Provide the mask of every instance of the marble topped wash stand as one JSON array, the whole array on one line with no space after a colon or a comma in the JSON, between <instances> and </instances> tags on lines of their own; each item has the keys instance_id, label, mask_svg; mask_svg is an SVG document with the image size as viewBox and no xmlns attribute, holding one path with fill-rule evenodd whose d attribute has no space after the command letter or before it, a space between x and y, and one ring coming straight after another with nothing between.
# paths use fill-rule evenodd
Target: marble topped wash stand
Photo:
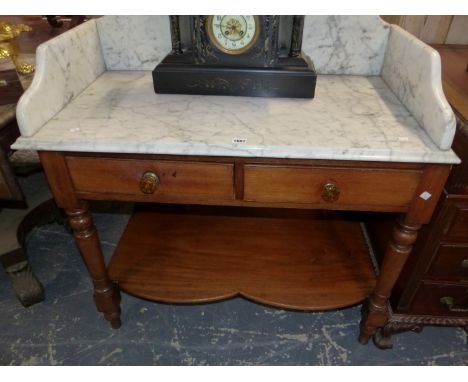
<instances>
[{"instance_id":1,"label":"marble topped wash stand","mask_svg":"<svg viewBox=\"0 0 468 382\"><path fill-rule=\"evenodd\" d=\"M123 16L94 19L44 44L37 50L37 72L33 83L18 104L17 116L22 135L12 147L38 150L55 199L67 213L78 246L93 281L96 307L115 328L120 326L119 289L149 300L173 303L203 303L241 295L258 302L289 309L312 311L340 308L365 301L359 338L364 344L388 322L388 298L422 224L428 223L452 164L459 160L450 149L455 130L455 119L442 91L440 61L437 52L397 27L386 24L377 17L345 17L306 16L302 51L314 61L318 76L315 99L296 99L167 95L154 95L150 70L171 50L168 16L127 17ZM135 213L128 226L108 267L105 263L86 199L135 201L153 203L156 208ZM341 210L401 212L377 276L373 269L359 225L352 222L317 219L313 210Z\"/></svg>"}]
</instances>

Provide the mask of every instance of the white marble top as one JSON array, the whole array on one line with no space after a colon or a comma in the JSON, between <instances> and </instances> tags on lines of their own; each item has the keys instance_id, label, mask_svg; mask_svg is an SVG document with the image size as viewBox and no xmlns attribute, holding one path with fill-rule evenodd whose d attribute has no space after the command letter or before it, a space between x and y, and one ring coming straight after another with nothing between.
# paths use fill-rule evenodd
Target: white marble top
<instances>
[{"instance_id":1,"label":"white marble top","mask_svg":"<svg viewBox=\"0 0 468 382\"><path fill-rule=\"evenodd\" d=\"M176 95L154 94L151 71L109 71L104 73L32 136L19 138L13 148L24 149L101 152L260 157L408 162L458 163L458 157L450 150L439 150L380 77L322 75L318 78L315 99L299 99Z\"/></svg>"},{"instance_id":2,"label":"white marble top","mask_svg":"<svg viewBox=\"0 0 468 382\"><path fill-rule=\"evenodd\" d=\"M390 26L377 16L324 15L306 15L304 23L302 52L311 59L318 74L369 75L379 75L384 57ZM152 70L167 54L171 49L170 36L169 17L160 15L132 16L107 16L96 19L96 23L103 55L108 70Z\"/></svg>"}]
</instances>

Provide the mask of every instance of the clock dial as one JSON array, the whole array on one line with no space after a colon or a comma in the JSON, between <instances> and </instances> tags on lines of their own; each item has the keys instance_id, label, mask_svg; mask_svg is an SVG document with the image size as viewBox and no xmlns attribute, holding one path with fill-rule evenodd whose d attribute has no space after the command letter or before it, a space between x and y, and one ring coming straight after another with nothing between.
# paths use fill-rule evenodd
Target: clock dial
<instances>
[{"instance_id":1,"label":"clock dial","mask_svg":"<svg viewBox=\"0 0 468 382\"><path fill-rule=\"evenodd\" d=\"M225 53L235 55L247 52L255 43L259 34L259 24L257 16L249 15L217 15L213 16L209 16L206 23L206 27L210 40L218 49Z\"/></svg>"}]
</instances>

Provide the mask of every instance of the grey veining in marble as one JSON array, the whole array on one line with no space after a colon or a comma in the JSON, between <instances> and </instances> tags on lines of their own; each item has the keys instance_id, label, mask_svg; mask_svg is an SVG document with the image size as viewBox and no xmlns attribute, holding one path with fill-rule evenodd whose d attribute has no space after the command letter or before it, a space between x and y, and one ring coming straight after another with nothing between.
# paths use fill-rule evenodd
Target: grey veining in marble
<instances>
[{"instance_id":1,"label":"grey veining in marble","mask_svg":"<svg viewBox=\"0 0 468 382\"><path fill-rule=\"evenodd\" d=\"M171 42L169 22L169 16L106 16L96 20L99 36L107 70L153 70L158 63L171 51Z\"/></svg>"},{"instance_id":2,"label":"grey veining in marble","mask_svg":"<svg viewBox=\"0 0 468 382\"><path fill-rule=\"evenodd\" d=\"M311 58L318 74L363 75L379 75L381 69L389 33L389 25L377 16L305 16L302 51Z\"/></svg>"},{"instance_id":3,"label":"grey veining in marble","mask_svg":"<svg viewBox=\"0 0 468 382\"><path fill-rule=\"evenodd\" d=\"M304 28L303 50L313 61L318 74L379 75L382 64L388 35L389 26L378 17L374 16L306 16ZM168 16L107 16L97 20L97 24L103 52L108 70L152 70L171 50Z\"/></svg>"},{"instance_id":4,"label":"grey veining in marble","mask_svg":"<svg viewBox=\"0 0 468 382\"><path fill-rule=\"evenodd\" d=\"M399 27L392 26L389 42L381 74L383 79L424 129L440 149L446 150L450 148L454 137L456 126L455 116L443 93L441 78L441 61L439 53Z\"/></svg>"},{"instance_id":5,"label":"grey veining in marble","mask_svg":"<svg viewBox=\"0 0 468 382\"><path fill-rule=\"evenodd\" d=\"M270 156L337 159L454 162L454 153L438 151L449 149L453 138L455 123L453 114L443 95L440 77L440 59L431 48L397 28L393 28L390 41L387 45L388 26L375 16L307 16L304 34L304 51L313 58L320 73L359 74L364 77L356 79L343 78L344 90L336 86L341 80L319 75L315 100L269 100L229 98L189 98L154 95L147 72L136 73L136 87L127 84L129 74L107 74L96 84L89 86L107 68L152 69L170 49L168 16L110 16L88 22L42 45L37 51L37 70L33 83L20 100L17 110L18 121L22 137L36 136L33 140L21 139L16 147L26 147L38 149L90 150L180 153L208 155ZM385 51L382 77L401 102L395 115L390 93L377 79L367 79L363 76L379 73ZM97 115L109 114L110 119L92 117L80 122L88 109L96 111ZM93 99L94 89L101 95L99 106L81 104ZM86 96L69 108L65 108L83 89ZM58 117L64 127L62 132L53 117L63 108L67 110ZM142 104L118 102L122 98L131 97ZM126 113L143 123L132 127ZM194 105L199 108L194 114L182 113ZM217 114L218 121L209 120L212 108ZM246 139L245 144L232 144L232 139ZM124 147L118 140L130 139L131 144ZM91 131L96 120L100 120L99 130ZM117 124L112 130L100 125ZM366 83L373 83L371 91L366 90ZM225 129L225 122L238 130ZM197 134L190 130L190 125L197 126ZM371 136L376 131L380 131L378 139ZM124 89L119 89L119 81L125 84ZM140 138L136 137L135 127L139 129ZM435 144L429 142L424 130ZM180 108L178 114L170 108ZM326 123L317 122L325 117ZM117 103L121 111L114 110ZM292 131L298 135L291 139ZM46 123L48 128L39 131ZM101 94L104 88L109 94ZM401 129L406 126L408 134Z\"/></svg>"},{"instance_id":6,"label":"grey veining in marble","mask_svg":"<svg viewBox=\"0 0 468 382\"><path fill-rule=\"evenodd\" d=\"M443 162L454 163L459 161L452 151L439 151L407 110L379 77L341 76L319 76L315 99L302 99L171 95L154 95L151 72L114 71L105 73L32 137L19 139L13 147L26 149L167 154L260 157L424 162Z\"/></svg>"},{"instance_id":7,"label":"grey veining in marble","mask_svg":"<svg viewBox=\"0 0 468 382\"><path fill-rule=\"evenodd\" d=\"M19 101L16 115L22 136L31 136L89 85L105 70L104 62L97 33L95 21L91 20L39 46L36 53L36 72L32 83Z\"/></svg>"}]
</instances>

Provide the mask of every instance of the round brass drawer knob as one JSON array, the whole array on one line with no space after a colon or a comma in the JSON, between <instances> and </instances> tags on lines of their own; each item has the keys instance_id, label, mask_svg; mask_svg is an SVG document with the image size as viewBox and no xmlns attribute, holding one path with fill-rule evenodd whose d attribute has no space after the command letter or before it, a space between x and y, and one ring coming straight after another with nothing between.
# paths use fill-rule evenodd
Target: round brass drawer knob
<instances>
[{"instance_id":1,"label":"round brass drawer knob","mask_svg":"<svg viewBox=\"0 0 468 382\"><path fill-rule=\"evenodd\" d=\"M461 264L462 267L464 268L468 268L468 258L467 258L463 260Z\"/></svg>"},{"instance_id":2,"label":"round brass drawer knob","mask_svg":"<svg viewBox=\"0 0 468 382\"><path fill-rule=\"evenodd\" d=\"M148 171L143 174L139 184L141 192L145 193L146 194L150 194L154 193L160 181L159 177L154 173L150 171Z\"/></svg>"},{"instance_id":3,"label":"round brass drawer knob","mask_svg":"<svg viewBox=\"0 0 468 382\"><path fill-rule=\"evenodd\" d=\"M328 182L323 186L322 195L321 195L323 200L327 202L334 202L338 199L340 194L340 190L337 185L331 182Z\"/></svg>"}]
</instances>

